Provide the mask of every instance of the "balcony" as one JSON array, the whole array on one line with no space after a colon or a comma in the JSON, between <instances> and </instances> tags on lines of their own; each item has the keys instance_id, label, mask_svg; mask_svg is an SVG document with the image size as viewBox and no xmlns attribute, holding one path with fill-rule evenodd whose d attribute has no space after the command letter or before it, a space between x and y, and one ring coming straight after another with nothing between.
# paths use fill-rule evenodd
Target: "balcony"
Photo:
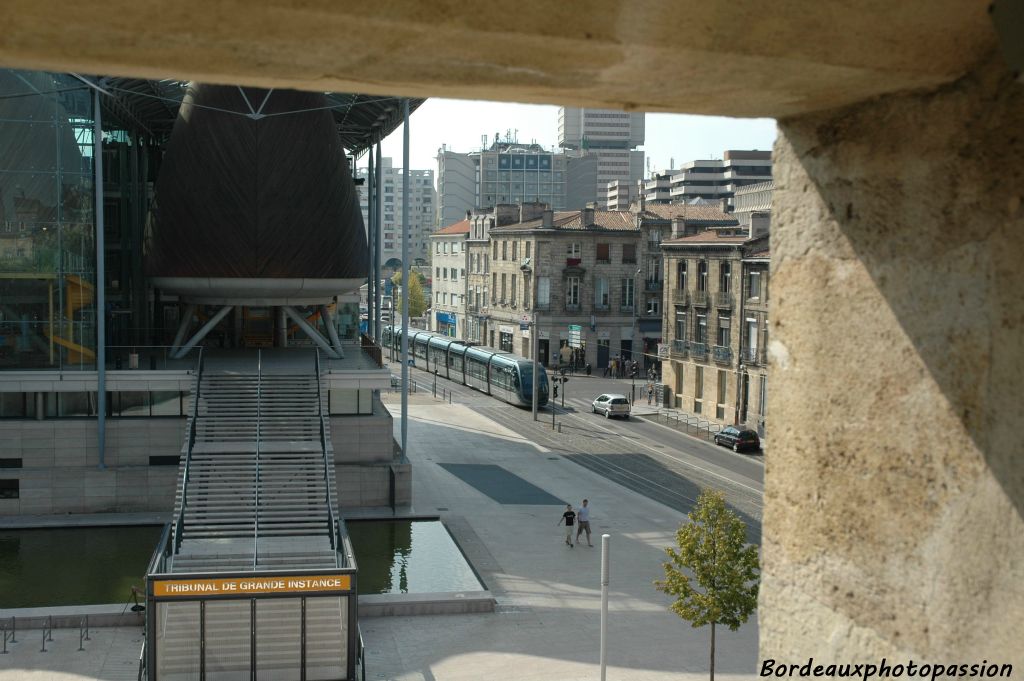
<instances>
[{"instance_id":1,"label":"balcony","mask_svg":"<svg viewBox=\"0 0 1024 681\"><path fill-rule=\"evenodd\" d=\"M708 347L706 343L692 342L687 342L687 350L690 356L696 359L707 359Z\"/></svg>"},{"instance_id":2,"label":"balcony","mask_svg":"<svg viewBox=\"0 0 1024 681\"><path fill-rule=\"evenodd\" d=\"M766 352L765 348L758 348L743 348L740 352L740 362L749 366L766 366Z\"/></svg>"},{"instance_id":3,"label":"balcony","mask_svg":"<svg viewBox=\"0 0 1024 681\"><path fill-rule=\"evenodd\" d=\"M731 293L720 291L714 293L714 303L715 307L725 309L731 309L733 305L733 299Z\"/></svg>"},{"instance_id":4,"label":"balcony","mask_svg":"<svg viewBox=\"0 0 1024 681\"><path fill-rule=\"evenodd\" d=\"M566 267L580 267L582 260L581 258L566 258Z\"/></svg>"},{"instance_id":5,"label":"balcony","mask_svg":"<svg viewBox=\"0 0 1024 681\"><path fill-rule=\"evenodd\" d=\"M647 280L645 282L645 291L650 292L655 292L663 290L663 281Z\"/></svg>"},{"instance_id":6,"label":"balcony","mask_svg":"<svg viewBox=\"0 0 1024 681\"><path fill-rule=\"evenodd\" d=\"M671 347L671 355L678 357L686 357L687 353L687 342L684 340L673 340Z\"/></svg>"},{"instance_id":7,"label":"balcony","mask_svg":"<svg viewBox=\"0 0 1024 681\"><path fill-rule=\"evenodd\" d=\"M709 298L708 291L704 290L698 290L693 292L692 302L694 306L699 307L707 307Z\"/></svg>"},{"instance_id":8,"label":"balcony","mask_svg":"<svg viewBox=\"0 0 1024 681\"><path fill-rule=\"evenodd\" d=\"M565 306L565 310L568 312L579 312L581 308L579 304L573 304L567 303Z\"/></svg>"},{"instance_id":9,"label":"balcony","mask_svg":"<svg viewBox=\"0 0 1024 681\"><path fill-rule=\"evenodd\" d=\"M605 313L609 311L611 307L607 304L603 304L595 303L594 308L595 313Z\"/></svg>"},{"instance_id":10,"label":"balcony","mask_svg":"<svg viewBox=\"0 0 1024 681\"><path fill-rule=\"evenodd\" d=\"M732 358L732 349L727 346L722 346L716 345L712 347L712 353L713 359L716 363L725 364L731 364Z\"/></svg>"},{"instance_id":11,"label":"balcony","mask_svg":"<svg viewBox=\"0 0 1024 681\"><path fill-rule=\"evenodd\" d=\"M691 302L691 295L689 290L685 288L680 288L675 290L674 297L674 304L677 306L689 306Z\"/></svg>"},{"instance_id":12,"label":"balcony","mask_svg":"<svg viewBox=\"0 0 1024 681\"><path fill-rule=\"evenodd\" d=\"M634 305L620 305L620 312L627 313L633 313L634 309Z\"/></svg>"},{"instance_id":13,"label":"balcony","mask_svg":"<svg viewBox=\"0 0 1024 681\"><path fill-rule=\"evenodd\" d=\"M533 307L537 311L549 311L551 308L550 302L544 302L542 303L538 303Z\"/></svg>"}]
</instances>

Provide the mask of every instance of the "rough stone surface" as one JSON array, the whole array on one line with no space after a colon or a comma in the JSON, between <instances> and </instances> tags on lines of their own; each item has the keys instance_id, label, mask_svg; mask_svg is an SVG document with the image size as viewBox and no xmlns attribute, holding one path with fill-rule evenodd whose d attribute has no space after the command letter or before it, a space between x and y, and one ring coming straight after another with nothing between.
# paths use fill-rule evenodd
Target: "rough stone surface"
<instances>
[{"instance_id":1,"label":"rough stone surface","mask_svg":"<svg viewBox=\"0 0 1024 681\"><path fill-rule=\"evenodd\" d=\"M760 607L762 657L803 663L809 655L836 661L873 661L884 654L947 663L994 661L1024 664L1019 621L1024 608L1024 465L1020 457L1020 429L1024 419L1024 209L1024 92L995 57L984 61L972 75L932 92L887 97L851 108L779 121L783 135L776 144L776 216L772 237L774 298L771 322L773 449L766 471L764 578Z\"/></svg>"},{"instance_id":2,"label":"rough stone surface","mask_svg":"<svg viewBox=\"0 0 1024 681\"><path fill-rule=\"evenodd\" d=\"M170 77L216 83L417 96L439 96L751 116L782 116L846 105L878 94L945 83L963 74L995 40L984 3L973 0L931 0L927 3L870 0L854 3L816 3L803 0L778 0L772 3L672 2L595 0L585 5L529 0L469 4L457 1L387 0L373 3L291 2L108 0L11 0L5 4L0 64L13 67L155 78Z\"/></svg>"}]
</instances>

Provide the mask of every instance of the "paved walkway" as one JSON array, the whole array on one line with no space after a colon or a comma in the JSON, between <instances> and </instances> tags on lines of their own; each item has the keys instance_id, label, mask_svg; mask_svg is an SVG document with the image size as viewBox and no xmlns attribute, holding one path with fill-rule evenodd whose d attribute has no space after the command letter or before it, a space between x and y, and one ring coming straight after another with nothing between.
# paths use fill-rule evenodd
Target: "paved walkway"
<instances>
[{"instance_id":1,"label":"paved walkway","mask_svg":"<svg viewBox=\"0 0 1024 681\"><path fill-rule=\"evenodd\" d=\"M709 631L694 629L666 609L670 600L651 585L662 576L663 547L670 545L684 514L636 493L549 450L468 406L420 398L410 401L409 456L414 466L414 513L440 515L499 603L496 614L375 618L362 620L368 663L367 678L401 681L471 681L498 679L522 681L587 681L599 679L600 535L607 532L612 538L608 668L609 681L662 681L707 679ZM13 655L0 656L0 681L107 679L134 679L141 636L141 629L96 629L84 652L77 652L77 630L57 630L49 653L39 653L38 631L26 632ZM498 466L557 499L578 506L584 496L591 500L594 548L565 546L563 529L555 526L563 509L558 505L526 505L496 501L440 464L487 464ZM748 677L756 673L757 627L753 620L736 632L718 630L716 674L723 679ZM395 419L396 437L401 424ZM397 414L397 403L388 405Z\"/></svg>"}]
</instances>

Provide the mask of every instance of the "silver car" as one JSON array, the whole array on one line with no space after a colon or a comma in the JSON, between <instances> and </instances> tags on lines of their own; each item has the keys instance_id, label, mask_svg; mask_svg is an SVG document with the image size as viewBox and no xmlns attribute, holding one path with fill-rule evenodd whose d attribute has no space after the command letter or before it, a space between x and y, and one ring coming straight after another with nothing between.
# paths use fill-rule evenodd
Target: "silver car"
<instances>
[{"instance_id":1,"label":"silver car","mask_svg":"<svg viewBox=\"0 0 1024 681\"><path fill-rule=\"evenodd\" d=\"M606 418L617 416L628 419L630 415L630 404L628 399L625 395L619 394L602 394L592 402L592 413L603 413Z\"/></svg>"}]
</instances>

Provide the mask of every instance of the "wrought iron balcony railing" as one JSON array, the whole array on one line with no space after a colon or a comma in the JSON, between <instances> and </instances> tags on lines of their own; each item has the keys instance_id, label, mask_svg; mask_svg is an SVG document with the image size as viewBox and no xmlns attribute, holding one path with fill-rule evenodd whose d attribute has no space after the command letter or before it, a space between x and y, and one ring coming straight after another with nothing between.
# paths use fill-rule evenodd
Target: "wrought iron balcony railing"
<instances>
[{"instance_id":1,"label":"wrought iron balcony railing","mask_svg":"<svg viewBox=\"0 0 1024 681\"><path fill-rule=\"evenodd\" d=\"M727 346L722 346L716 345L712 347L712 353L714 361L718 363L727 364L731 363L732 359L732 349Z\"/></svg>"}]
</instances>

